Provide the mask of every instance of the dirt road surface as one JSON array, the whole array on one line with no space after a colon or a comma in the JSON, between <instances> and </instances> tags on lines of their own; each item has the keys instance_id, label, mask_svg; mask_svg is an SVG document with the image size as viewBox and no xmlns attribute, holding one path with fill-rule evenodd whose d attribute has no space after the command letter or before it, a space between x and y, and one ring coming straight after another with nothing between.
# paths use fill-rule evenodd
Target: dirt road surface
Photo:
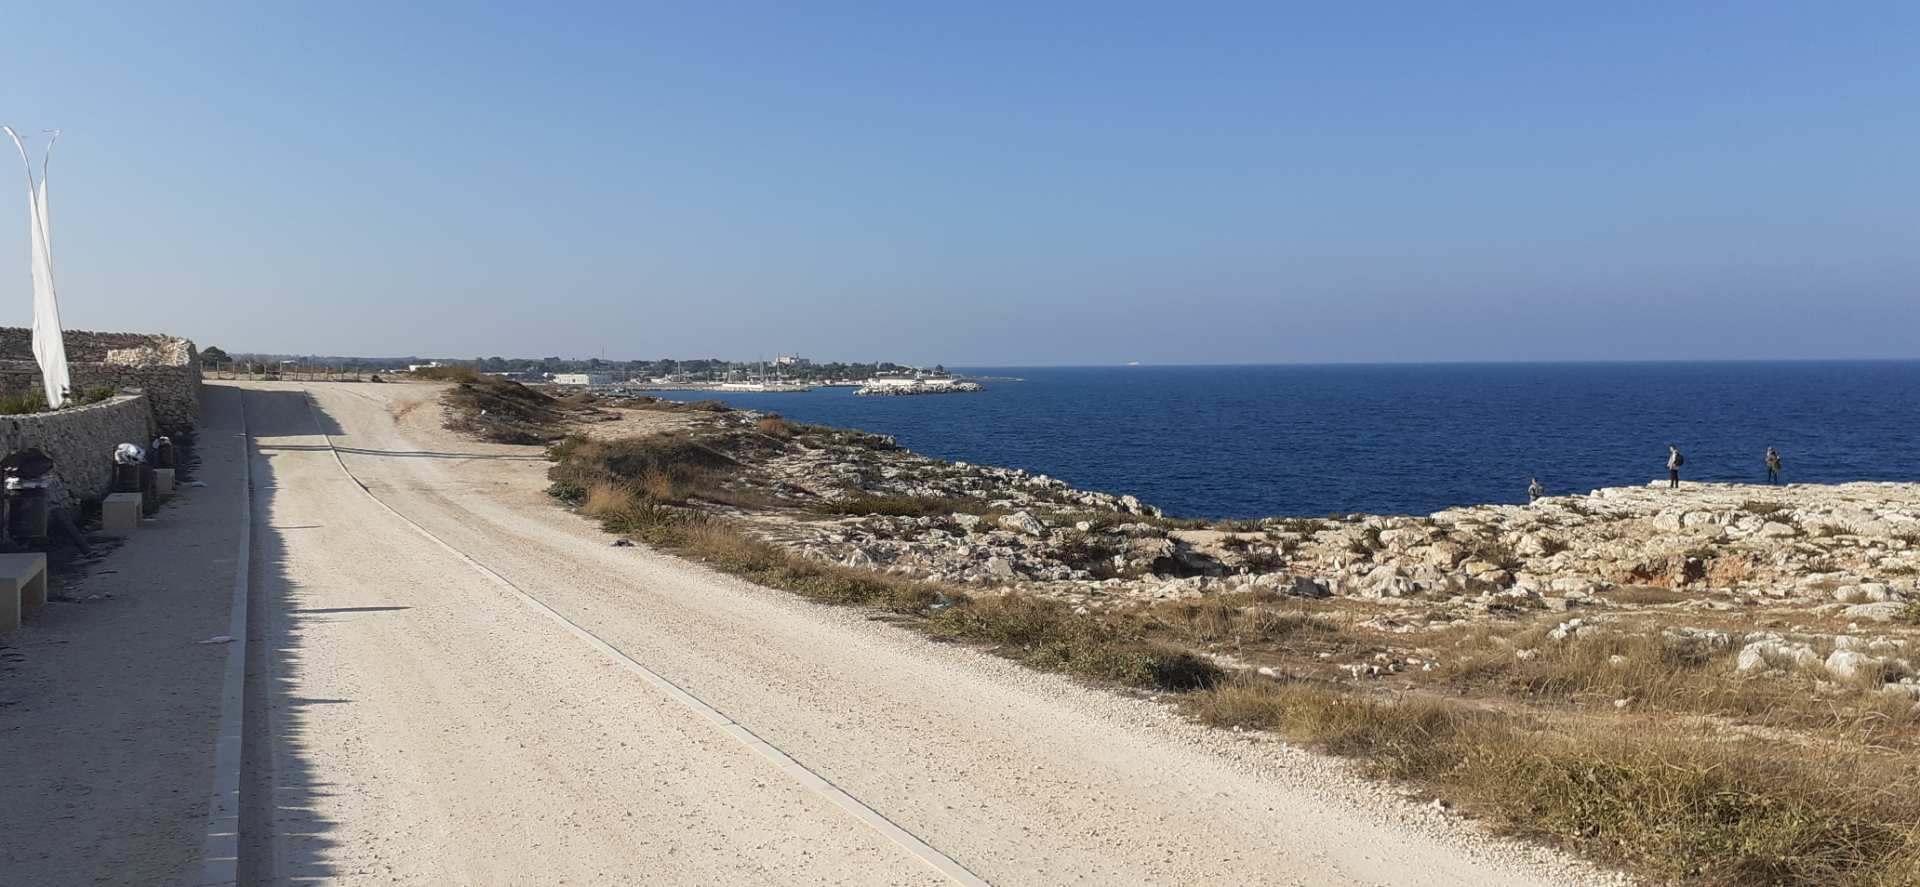
<instances>
[{"instance_id":1,"label":"dirt road surface","mask_svg":"<svg viewBox=\"0 0 1920 887\"><path fill-rule=\"evenodd\" d=\"M1266 739L1242 738L1185 724L1164 705L1099 691L875 621L868 613L813 604L638 547L614 547L592 524L548 503L539 449L472 443L442 430L433 385L248 383L239 390L256 444L252 632L241 883L584 884L1559 884L1612 881L1547 852L1493 839L1354 776L1343 766Z\"/></svg>"}]
</instances>

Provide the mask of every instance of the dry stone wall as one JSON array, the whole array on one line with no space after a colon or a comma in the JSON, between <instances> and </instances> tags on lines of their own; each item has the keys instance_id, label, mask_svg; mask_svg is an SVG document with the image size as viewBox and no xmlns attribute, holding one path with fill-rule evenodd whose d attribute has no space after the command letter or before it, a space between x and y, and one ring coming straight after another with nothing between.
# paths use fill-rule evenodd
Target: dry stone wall
<instances>
[{"instance_id":1,"label":"dry stone wall","mask_svg":"<svg viewBox=\"0 0 1920 887\"><path fill-rule=\"evenodd\" d=\"M101 402L51 412L0 417L0 454L37 446L55 461L55 482L49 494L53 508L73 508L83 501L99 499L111 492L113 475L112 452L116 445L125 441L147 446L153 435L153 416L148 398L143 395L120 395Z\"/></svg>"},{"instance_id":2,"label":"dry stone wall","mask_svg":"<svg viewBox=\"0 0 1920 887\"><path fill-rule=\"evenodd\" d=\"M191 341L168 335L66 331L63 336L68 356L70 380L75 391L98 387L139 390L148 396L154 421L163 433L178 436L189 434L198 421L200 378L198 352ZM32 360L31 330L23 328L0 328L0 388L10 393L42 385L37 365Z\"/></svg>"}]
</instances>

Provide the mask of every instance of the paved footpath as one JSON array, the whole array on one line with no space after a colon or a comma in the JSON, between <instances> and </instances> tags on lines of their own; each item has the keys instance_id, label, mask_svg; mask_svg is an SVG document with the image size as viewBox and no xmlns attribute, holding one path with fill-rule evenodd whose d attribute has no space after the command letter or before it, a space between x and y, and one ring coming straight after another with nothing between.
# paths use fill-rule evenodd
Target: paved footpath
<instances>
[{"instance_id":1,"label":"paved footpath","mask_svg":"<svg viewBox=\"0 0 1920 887\"><path fill-rule=\"evenodd\" d=\"M195 643L227 632L244 491L238 390L210 387L205 391L196 474L206 487L184 487L130 538L82 568L83 573L52 577L51 592L62 598L0 641L0 852L0 885L184 884L196 878L200 864L227 647Z\"/></svg>"}]
</instances>

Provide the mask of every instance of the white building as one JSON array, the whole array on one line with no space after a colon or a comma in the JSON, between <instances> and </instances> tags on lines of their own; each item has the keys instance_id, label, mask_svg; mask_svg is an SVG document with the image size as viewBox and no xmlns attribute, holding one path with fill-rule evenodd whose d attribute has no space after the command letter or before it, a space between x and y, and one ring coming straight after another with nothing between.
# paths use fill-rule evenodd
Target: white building
<instances>
[{"instance_id":1,"label":"white building","mask_svg":"<svg viewBox=\"0 0 1920 887\"><path fill-rule=\"evenodd\" d=\"M812 360L796 355L782 355L775 358L774 363L777 366L808 367L812 365Z\"/></svg>"},{"instance_id":2,"label":"white building","mask_svg":"<svg viewBox=\"0 0 1920 887\"><path fill-rule=\"evenodd\" d=\"M596 373L560 373L554 374L551 381L556 385L598 386L612 384L613 378L610 374Z\"/></svg>"}]
</instances>

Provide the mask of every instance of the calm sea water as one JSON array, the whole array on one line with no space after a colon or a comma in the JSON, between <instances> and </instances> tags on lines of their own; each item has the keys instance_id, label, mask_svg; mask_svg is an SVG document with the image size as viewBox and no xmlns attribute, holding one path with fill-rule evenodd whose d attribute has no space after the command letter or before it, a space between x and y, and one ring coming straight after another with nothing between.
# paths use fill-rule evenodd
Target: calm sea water
<instances>
[{"instance_id":1,"label":"calm sea water","mask_svg":"<svg viewBox=\"0 0 1920 887\"><path fill-rule=\"evenodd\" d=\"M1920 480L1920 361L1885 362L1680 363L1070 368L970 368L974 374L1021 377L1022 381L990 383L985 393L911 397L855 397L850 389L724 396L735 407L775 411L794 419L895 435L904 446L932 456L1046 472L1081 488L1130 493L1180 516L1323 515L1332 512L1422 513L1460 504L1524 501L1529 478L1537 476L1551 493L1583 493L1594 487L1639 484L1665 475L1666 444L1678 443L1686 457L1685 479L1764 482L1764 448L1781 450L1787 481Z\"/></svg>"}]
</instances>

